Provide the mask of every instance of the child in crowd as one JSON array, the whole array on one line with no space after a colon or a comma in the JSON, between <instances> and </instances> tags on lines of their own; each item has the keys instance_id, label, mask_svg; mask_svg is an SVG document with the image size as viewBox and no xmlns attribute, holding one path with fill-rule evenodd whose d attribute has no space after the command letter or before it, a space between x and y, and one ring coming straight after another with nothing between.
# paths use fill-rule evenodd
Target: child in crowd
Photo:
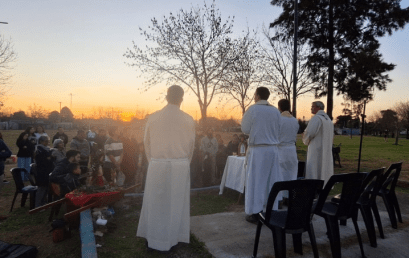
<instances>
[{"instance_id":1,"label":"child in crowd","mask_svg":"<svg viewBox=\"0 0 409 258\"><path fill-rule=\"evenodd\" d=\"M60 185L60 196L63 197L68 193L71 192L80 186L79 177L81 173L81 168L79 163L70 163L68 166L68 174L61 180Z\"/></svg>"}]
</instances>

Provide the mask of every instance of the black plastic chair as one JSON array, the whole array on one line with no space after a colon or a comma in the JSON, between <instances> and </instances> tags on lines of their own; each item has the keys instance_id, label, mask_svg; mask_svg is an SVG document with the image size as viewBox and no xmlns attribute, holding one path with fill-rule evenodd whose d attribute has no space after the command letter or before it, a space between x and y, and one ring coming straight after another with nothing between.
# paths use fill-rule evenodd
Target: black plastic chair
<instances>
[{"instance_id":1,"label":"black plastic chair","mask_svg":"<svg viewBox=\"0 0 409 258\"><path fill-rule=\"evenodd\" d=\"M28 173L25 168L13 168L10 170L14 180L16 188L16 191L13 199L12 204L10 211L11 213L18 194L22 192L21 207L25 207L24 206L29 193L30 195L30 209L33 209L35 206L35 195L37 191L37 186L30 185L26 186L25 187L21 176L22 171L24 171Z\"/></svg>"},{"instance_id":2,"label":"black plastic chair","mask_svg":"<svg viewBox=\"0 0 409 258\"><path fill-rule=\"evenodd\" d=\"M378 193L377 194L382 197L386 207L393 229L397 229L397 225L396 214L399 222L403 223L400 209L398 201L396 196L395 189L401 170L402 166L402 162L396 163L390 165L390 166L385 173L383 179L383 183Z\"/></svg>"},{"instance_id":3,"label":"black plastic chair","mask_svg":"<svg viewBox=\"0 0 409 258\"><path fill-rule=\"evenodd\" d=\"M260 234L262 225L266 225L272 231L275 255L276 258L282 257L286 257L286 238L285 234L292 234L294 250L297 253L302 254L302 233L308 231L310 238L313 251L315 258L319 258L313 226L311 222L312 216L312 206L315 195L318 190L322 189L323 184L323 180L295 180L291 181L276 182L273 186L270 192L265 213L264 212L258 213L258 222L253 253L253 257L256 257L257 253ZM289 191L289 198L288 209L285 211L278 211L272 210L273 205L278 193L285 190Z\"/></svg>"},{"instance_id":4,"label":"black plastic chair","mask_svg":"<svg viewBox=\"0 0 409 258\"><path fill-rule=\"evenodd\" d=\"M333 258L341 258L341 247L338 220L345 221L350 218L352 219L360 246L362 257L365 257L360 234L357 222L358 210L356 204L360 196L363 189L361 188L363 181L366 176L366 173L353 173L349 174L343 174L333 175L329 180L320 194L320 195L314 209L314 213L319 216L324 218L326 223L328 236L329 238ZM341 197L338 204L330 201L328 203L326 200L332 188L337 183L343 183L342 188Z\"/></svg>"},{"instance_id":5,"label":"black plastic chair","mask_svg":"<svg viewBox=\"0 0 409 258\"><path fill-rule=\"evenodd\" d=\"M372 247L377 247L376 235L375 230L374 221L372 215L373 211L375 218L381 238L384 238L382 224L377 206L376 201L377 194L382 186L383 174L385 168L382 168L371 171L364 180L363 185L363 191L357 202L359 208L366 226L367 231L369 240Z\"/></svg>"},{"instance_id":6,"label":"black plastic chair","mask_svg":"<svg viewBox=\"0 0 409 258\"><path fill-rule=\"evenodd\" d=\"M382 184L383 174L385 168L381 168L372 171L366 175L361 188L362 193L358 200L356 206L360 209L367 231L369 240L372 247L377 247L375 228L372 214L371 210L373 211L381 238L385 238L384 237L382 226L378 209L376 203L376 196L379 191ZM332 202L339 203L340 198L340 194L331 199ZM341 225L346 225L346 220L345 223L341 220Z\"/></svg>"}]
</instances>

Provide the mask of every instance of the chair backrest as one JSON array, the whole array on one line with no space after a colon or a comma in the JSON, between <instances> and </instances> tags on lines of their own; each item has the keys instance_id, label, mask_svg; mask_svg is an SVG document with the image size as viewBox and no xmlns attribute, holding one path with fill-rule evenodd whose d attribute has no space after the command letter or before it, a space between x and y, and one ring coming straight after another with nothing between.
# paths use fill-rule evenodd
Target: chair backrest
<instances>
[{"instance_id":1,"label":"chair backrest","mask_svg":"<svg viewBox=\"0 0 409 258\"><path fill-rule=\"evenodd\" d=\"M322 180L296 180L290 181L276 182L273 186L268 199L266 213L266 221L269 221L271 216L271 211L276 197L279 192L285 190L289 191L289 201L285 229L293 230L302 229L306 229L309 224L311 220L311 214L312 206L315 195L317 191L322 189L324 181Z\"/></svg>"},{"instance_id":2,"label":"chair backrest","mask_svg":"<svg viewBox=\"0 0 409 258\"><path fill-rule=\"evenodd\" d=\"M383 166L382 168L376 169L371 171L365 178L362 185L363 191L361 195L360 200L368 200L375 201L377 194L379 190L382 185L383 175L383 173L385 169Z\"/></svg>"},{"instance_id":3,"label":"chair backrest","mask_svg":"<svg viewBox=\"0 0 409 258\"><path fill-rule=\"evenodd\" d=\"M362 185L363 181L367 175L366 173L349 173L347 174L341 174L333 175L328 181L320 195L314 213L320 213L328 196L328 195L332 188L336 183L343 183L342 187L341 198L339 202L336 217L349 217L353 210L357 201L363 190Z\"/></svg>"},{"instance_id":4,"label":"chair backrest","mask_svg":"<svg viewBox=\"0 0 409 258\"><path fill-rule=\"evenodd\" d=\"M22 188L24 188L24 183L22 179L21 174L23 172L28 173L26 169L24 168L12 168L10 171L13 177L16 187L16 189L17 191L21 191Z\"/></svg>"},{"instance_id":5,"label":"chair backrest","mask_svg":"<svg viewBox=\"0 0 409 258\"><path fill-rule=\"evenodd\" d=\"M387 171L385 173L383 179L383 183L381 187L383 189L387 189L389 186L389 190L393 192L395 191L395 189L402 167L402 162L398 162L400 163L395 163L391 164Z\"/></svg>"}]
</instances>

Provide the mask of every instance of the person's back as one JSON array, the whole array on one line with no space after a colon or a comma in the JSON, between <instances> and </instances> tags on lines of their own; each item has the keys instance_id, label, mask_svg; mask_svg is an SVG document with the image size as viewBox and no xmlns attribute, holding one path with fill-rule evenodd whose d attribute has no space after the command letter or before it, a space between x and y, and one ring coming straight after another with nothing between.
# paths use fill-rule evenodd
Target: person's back
<instances>
[{"instance_id":1,"label":"person's back","mask_svg":"<svg viewBox=\"0 0 409 258\"><path fill-rule=\"evenodd\" d=\"M150 154L147 153L148 158L161 159L173 159L190 158L191 153L193 150L192 137L187 136L185 132L190 129L194 134L194 122L192 118L174 105L168 105L168 106L150 116L147 125L149 129L146 136L149 141L150 147Z\"/></svg>"},{"instance_id":2,"label":"person's back","mask_svg":"<svg viewBox=\"0 0 409 258\"><path fill-rule=\"evenodd\" d=\"M180 105L183 99L183 89L179 86L170 86L166 98L169 104L161 110L151 115L145 127L144 147L149 164L146 179L146 185L144 193L143 202L138 225L137 236L146 238L147 242L147 247L162 251L167 251L179 242L189 243L190 235L190 160L193 153L195 134L194 120L188 115L180 110Z\"/></svg>"},{"instance_id":3,"label":"person's back","mask_svg":"<svg viewBox=\"0 0 409 258\"><path fill-rule=\"evenodd\" d=\"M291 115L290 110L290 103L287 99L283 99L278 102L278 106L281 113L280 128L279 160L280 164L280 170L284 181L293 180L297 179L298 167L298 159L296 149L296 143L299 124L296 118ZM288 198L288 192L284 192L284 196Z\"/></svg>"},{"instance_id":4,"label":"person's back","mask_svg":"<svg viewBox=\"0 0 409 258\"><path fill-rule=\"evenodd\" d=\"M299 127L299 125L297 119L293 117L283 117L282 115L280 123L280 138L279 136L280 143L292 144L295 145L297 139L297 135Z\"/></svg>"},{"instance_id":5,"label":"person's back","mask_svg":"<svg viewBox=\"0 0 409 258\"><path fill-rule=\"evenodd\" d=\"M248 115L252 117L252 119L246 123L241 125L244 133L249 133L249 145L275 145L279 143L279 134L280 130L279 128L280 114L278 110L273 106L265 104L255 104L250 107L246 113Z\"/></svg>"}]
</instances>

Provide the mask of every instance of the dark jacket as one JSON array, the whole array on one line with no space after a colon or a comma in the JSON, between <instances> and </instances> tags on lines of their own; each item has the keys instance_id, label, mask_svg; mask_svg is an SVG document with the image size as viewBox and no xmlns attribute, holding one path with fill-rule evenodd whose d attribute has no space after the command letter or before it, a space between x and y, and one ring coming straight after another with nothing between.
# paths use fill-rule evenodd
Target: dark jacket
<instances>
[{"instance_id":1,"label":"dark jacket","mask_svg":"<svg viewBox=\"0 0 409 258\"><path fill-rule=\"evenodd\" d=\"M17 154L17 157L32 157L35 147L32 143L28 138L26 140L22 139L22 136L20 136L17 140L16 145L18 146L19 150ZM21 133L24 134L26 133Z\"/></svg>"},{"instance_id":2,"label":"dark jacket","mask_svg":"<svg viewBox=\"0 0 409 258\"><path fill-rule=\"evenodd\" d=\"M106 142L108 138L107 136L103 136L97 135L95 139L95 143L97 144L97 149L102 149L103 151L105 143Z\"/></svg>"},{"instance_id":3,"label":"dark jacket","mask_svg":"<svg viewBox=\"0 0 409 258\"><path fill-rule=\"evenodd\" d=\"M68 137L65 133L61 134L60 135L58 131L54 136L52 140L52 142L53 144L56 139L60 139L63 140L64 145L65 147L68 142Z\"/></svg>"},{"instance_id":4,"label":"dark jacket","mask_svg":"<svg viewBox=\"0 0 409 258\"><path fill-rule=\"evenodd\" d=\"M36 181L38 186L44 186L42 187L48 186L49 180L49 175L53 170L54 169L53 158L51 154L51 150L47 147L43 145L39 144L35 153L35 161L37 165Z\"/></svg>"},{"instance_id":5,"label":"dark jacket","mask_svg":"<svg viewBox=\"0 0 409 258\"><path fill-rule=\"evenodd\" d=\"M6 159L12 155L12 153L8 147L2 139L0 139L0 176L4 174L4 169L5 165L4 164Z\"/></svg>"},{"instance_id":6,"label":"dark jacket","mask_svg":"<svg viewBox=\"0 0 409 258\"><path fill-rule=\"evenodd\" d=\"M61 190L60 196L63 197L68 193L71 192L80 186L79 177L79 175L71 174L73 173L69 173L61 180L60 185L60 192Z\"/></svg>"},{"instance_id":7,"label":"dark jacket","mask_svg":"<svg viewBox=\"0 0 409 258\"><path fill-rule=\"evenodd\" d=\"M60 179L65 177L68 173L68 166L70 163L67 158L64 158L64 159L57 163L55 167L51 173L49 178L51 182L58 183L60 183Z\"/></svg>"},{"instance_id":8,"label":"dark jacket","mask_svg":"<svg viewBox=\"0 0 409 258\"><path fill-rule=\"evenodd\" d=\"M239 142L235 143L232 142L234 141L231 141L228 143L227 150L228 155L232 155L234 151L235 152L237 153L238 152L238 148Z\"/></svg>"}]
</instances>

